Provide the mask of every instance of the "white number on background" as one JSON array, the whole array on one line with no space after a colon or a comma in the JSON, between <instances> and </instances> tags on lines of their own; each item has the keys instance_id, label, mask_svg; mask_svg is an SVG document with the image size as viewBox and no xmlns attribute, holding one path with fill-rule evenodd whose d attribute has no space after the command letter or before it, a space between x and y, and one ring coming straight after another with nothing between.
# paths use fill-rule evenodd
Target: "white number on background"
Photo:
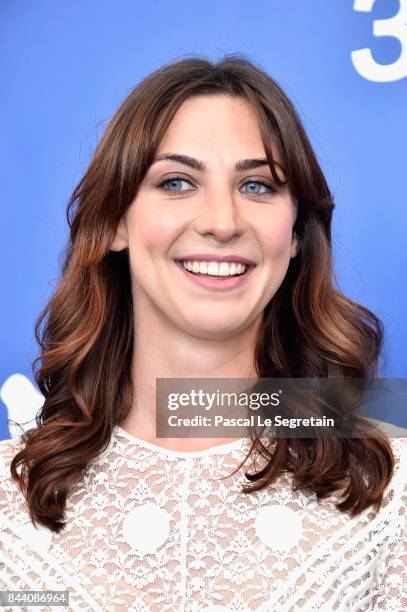
<instances>
[{"instance_id":1,"label":"white number on background","mask_svg":"<svg viewBox=\"0 0 407 612\"><path fill-rule=\"evenodd\" d=\"M352 61L355 68L360 75L369 80L379 82L387 82L399 80L407 76L407 0L399 0L399 11L392 17L387 19L373 20L373 36L391 36L396 38L400 42L401 48L401 52L399 58L394 62L390 64L380 64L375 61L369 48L365 48L356 50L351 53ZM371 12L371 11L376 0L355 0L353 7L355 11Z\"/></svg>"}]
</instances>

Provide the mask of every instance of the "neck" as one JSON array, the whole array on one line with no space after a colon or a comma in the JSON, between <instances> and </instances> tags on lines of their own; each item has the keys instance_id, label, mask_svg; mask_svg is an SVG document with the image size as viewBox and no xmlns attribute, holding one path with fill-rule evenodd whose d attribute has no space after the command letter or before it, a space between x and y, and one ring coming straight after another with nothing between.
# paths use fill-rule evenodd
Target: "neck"
<instances>
[{"instance_id":1,"label":"neck","mask_svg":"<svg viewBox=\"0 0 407 612\"><path fill-rule=\"evenodd\" d=\"M150 311L146 317L139 311L135 317L132 370L133 390L134 390L131 410L120 426L139 438L176 450L198 450L225 442L231 442L231 438L220 439L198 438L156 438L156 378L257 378L257 373L254 361L255 342L260 319L252 326L226 339L210 339L189 335Z\"/></svg>"}]
</instances>

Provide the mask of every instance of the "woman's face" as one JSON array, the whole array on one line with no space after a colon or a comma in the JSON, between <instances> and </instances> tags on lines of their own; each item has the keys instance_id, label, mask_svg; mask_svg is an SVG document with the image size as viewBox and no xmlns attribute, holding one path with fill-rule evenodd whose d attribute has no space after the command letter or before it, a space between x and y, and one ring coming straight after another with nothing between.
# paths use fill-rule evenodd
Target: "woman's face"
<instances>
[{"instance_id":1,"label":"woman's face","mask_svg":"<svg viewBox=\"0 0 407 612\"><path fill-rule=\"evenodd\" d=\"M296 253L297 244L293 231L296 214L296 206L288 189L275 187L267 162L258 164L246 160L265 160L265 153L255 116L245 100L225 95L202 95L189 99L180 107L162 140L155 159L144 178L134 199L120 223L111 249L118 250L129 247L134 307L137 316L144 313L150 321L160 320L196 337L211 339L227 339L260 322L264 308L273 297L284 279L290 260ZM244 274L240 260L248 262ZM278 150L273 149L274 158L279 161ZM179 159L164 159L171 155Z\"/></svg>"}]
</instances>

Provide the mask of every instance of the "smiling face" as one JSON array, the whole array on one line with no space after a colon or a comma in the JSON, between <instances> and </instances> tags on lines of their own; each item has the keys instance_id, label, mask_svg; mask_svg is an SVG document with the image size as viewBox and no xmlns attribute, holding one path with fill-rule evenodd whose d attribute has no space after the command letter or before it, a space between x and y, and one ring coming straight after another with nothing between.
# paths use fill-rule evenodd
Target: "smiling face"
<instances>
[{"instance_id":1,"label":"smiling face","mask_svg":"<svg viewBox=\"0 0 407 612\"><path fill-rule=\"evenodd\" d=\"M154 161L141 183L136 196L120 222L110 250L129 249L135 316L151 322L158 319L196 337L224 340L260 322L264 308L275 294L284 279L290 260L296 253L297 243L293 230L296 214L296 207L288 188L275 186L268 163L241 162L245 160L265 160L266 156L255 115L244 99L221 94L213 96L201 95L187 99L178 110L161 142ZM274 160L279 161L278 151L273 147Z\"/></svg>"}]
</instances>

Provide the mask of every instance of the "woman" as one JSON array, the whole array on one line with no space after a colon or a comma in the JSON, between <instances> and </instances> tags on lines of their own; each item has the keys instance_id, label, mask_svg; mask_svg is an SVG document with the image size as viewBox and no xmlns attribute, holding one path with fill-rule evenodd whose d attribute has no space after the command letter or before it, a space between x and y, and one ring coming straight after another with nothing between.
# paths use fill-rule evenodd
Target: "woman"
<instances>
[{"instance_id":1,"label":"woman","mask_svg":"<svg viewBox=\"0 0 407 612\"><path fill-rule=\"evenodd\" d=\"M197 610L402 609L406 604L402 581L406 555L405 542L407 438L389 439L378 429L367 438L260 438L252 444L248 438L158 438L155 434L155 383L157 378L373 378L383 340L381 323L371 312L343 296L333 284L331 250L332 196L297 114L282 90L264 71L242 57L231 55L216 64L192 57L166 65L142 81L125 100L109 124L89 166L68 204L68 218L71 232L60 283L35 327L42 352L36 381L45 398L36 426L15 442L1 443L2 468L0 579L8 590L69 590L72 610ZM39 326L49 316L40 338Z\"/></svg>"}]
</instances>

